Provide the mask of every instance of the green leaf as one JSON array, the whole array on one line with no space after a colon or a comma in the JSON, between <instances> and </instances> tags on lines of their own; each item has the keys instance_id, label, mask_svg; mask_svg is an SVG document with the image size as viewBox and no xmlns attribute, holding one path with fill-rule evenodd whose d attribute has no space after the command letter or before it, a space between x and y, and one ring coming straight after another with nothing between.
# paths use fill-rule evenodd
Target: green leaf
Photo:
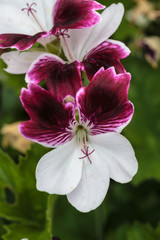
<instances>
[{"instance_id":1,"label":"green leaf","mask_svg":"<svg viewBox=\"0 0 160 240\"><path fill-rule=\"evenodd\" d=\"M36 190L35 175L35 169L37 162L46 150L37 145L34 145L31 151L28 152L26 158L22 159L22 157L19 165L15 164L13 160L6 154L0 150L0 187L2 193L0 199L0 217L10 220L20 220L25 222L29 222L33 221L36 225L37 211L41 216L40 210L43 210L43 205L45 205L47 200L46 194L41 193ZM36 201L38 204L38 208L34 210L34 204ZM15 200L11 203L9 199L9 195ZM26 210L30 208L30 211Z\"/></svg>"},{"instance_id":2,"label":"green leaf","mask_svg":"<svg viewBox=\"0 0 160 240\"><path fill-rule=\"evenodd\" d=\"M5 232L5 230L3 226L4 224L4 222L1 218L0 221L0 240L4 240L2 238L2 236Z\"/></svg>"},{"instance_id":3,"label":"green leaf","mask_svg":"<svg viewBox=\"0 0 160 240\"><path fill-rule=\"evenodd\" d=\"M159 240L160 238L160 225L155 229L149 224L145 224L138 222L136 222L132 225L127 224L127 223L122 225L117 229L113 231L112 231L108 234L107 235L106 240L145 240Z\"/></svg>"},{"instance_id":4,"label":"green leaf","mask_svg":"<svg viewBox=\"0 0 160 240\"><path fill-rule=\"evenodd\" d=\"M20 236L30 238L30 240L39 240L43 239L47 240L51 238L50 228L51 226L48 222L48 217L46 217L46 212L48 201L48 194L40 192L36 189L35 170L37 163L44 154L50 150L37 144L34 144L29 152L28 150L26 157L20 157L20 161L17 165L6 153L0 150L0 189L1 193L0 200L0 217L9 220L14 223L6 226L7 232L3 239L6 240L17 240ZM54 204L54 202L51 203Z\"/></svg>"},{"instance_id":5,"label":"green leaf","mask_svg":"<svg viewBox=\"0 0 160 240\"><path fill-rule=\"evenodd\" d=\"M13 224L3 227L6 229L7 233L2 236L3 238L3 240L20 240L24 238L26 238L30 240L51 240L51 238L50 234L45 231L44 226L38 227L40 228L27 225L21 224L21 223L19 224Z\"/></svg>"},{"instance_id":6,"label":"green leaf","mask_svg":"<svg viewBox=\"0 0 160 240\"><path fill-rule=\"evenodd\" d=\"M63 240L79 240L86 239L97 240L97 235L102 233L100 228L103 223L104 219L103 204L97 209L88 213L84 213L80 212L73 207L68 201L66 197L67 196L59 196L55 204L53 223L53 234ZM98 220L99 222L96 221Z\"/></svg>"},{"instance_id":7,"label":"green leaf","mask_svg":"<svg viewBox=\"0 0 160 240\"><path fill-rule=\"evenodd\" d=\"M24 74L13 74L7 73L4 69L6 68L6 64L4 63L2 59L0 59L0 83L1 83L6 86L10 88L14 89L15 93L19 95L21 91L22 86L23 87L26 87L26 83L24 78L25 78Z\"/></svg>"}]
</instances>

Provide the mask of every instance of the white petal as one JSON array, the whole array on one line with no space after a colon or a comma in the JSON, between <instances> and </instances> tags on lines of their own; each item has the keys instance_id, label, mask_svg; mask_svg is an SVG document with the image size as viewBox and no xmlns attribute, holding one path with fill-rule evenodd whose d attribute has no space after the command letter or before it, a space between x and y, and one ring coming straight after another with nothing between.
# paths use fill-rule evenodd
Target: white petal
<instances>
[{"instance_id":1,"label":"white petal","mask_svg":"<svg viewBox=\"0 0 160 240\"><path fill-rule=\"evenodd\" d=\"M93 27L92 31L83 47L83 49L81 53L80 58L83 59L86 54L92 49L101 43L109 38L117 29L121 22L124 12L124 8L122 3L117 3L119 4L113 4L104 10L102 14L101 13L102 19L102 21L97 24Z\"/></svg>"},{"instance_id":2,"label":"white petal","mask_svg":"<svg viewBox=\"0 0 160 240\"><path fill-rule=\"evenodd\" d=\"M1 56L1 57L3 60L8 66L6 69L3 69L9 73L16 74L22 74L27 72L30 66L33 62L35 60L42 54L43 54L43 52L37 51L30 52L26 52L10 51L12 52L3 53Z\"/></svg>"},{"instance_id":3,"label":"white petal","mask_svg":"<svg viewBox=\"0 0 160 240\"><path fill-rule=\"evenodd\" d=\"M68 201L78 210L82 212L88 212L95 209L96 208L101 204L105 197L109 186L109 176L108 167L104 160L99 156L97 150L94 146L93 144L89 145L89 152L91 152L94 148L95 150L90 156L90 158L92 162L92 165L87 158L84 162L83 164L83 168L82 177L77 187L72 192L67 195Z\"/></svg>"},{"instance_id":4,"label":"white petal","mask_svg":"<svg viewBox=\"0 0 160 240\"><path fill-rule=\"evenodd\" d=\"M40 29L36 22L34 21L29 17L28 17L26 13L22 12L22 8L18 8L16 5L10 4L0 3L0 34L5 33L11 33L24 34L33 35L38 32L40 31Z\"/></svg>"},{"instance_id":5,"label":"white petal","mask_svg":"<svg viewBox=\"0 0 160 240\"><path fill-rule=\"evenodd\" d=\"M80 154L80 150L78 147L75 139L71 139L73 140L44 155L40 160L37 166L36 170L37 188L38 190L47 192L51 194L67 194L73 190L77 186L79 182L81 177L82 167L82 162L79 158Z\"/></svg>"},{"instance_id":6,"label":"white petal","mask_svg":"<svg viewBox=\"0 0 160 240\"><path fill-rule=\"evenodd\" d=\"M69 29L67 33L69 36L69 38L66 37L65 40L61 37L61 43L63 50L65 54L65 55L69 61L70 62L72 62L76 60L82 61L84 59L80 57L82 50L91 32L93 27L89 27L91 28L79 29ZM68 51L69 49L69 53Z\"/></svg>"},{"instance_id":7,"label":"white petal","mask_svg":"<svg viewBox=\"0 0 160 240\"><path fill-rule=\"evenodd\" d=\"M45 47L47 44L55 40L57 38L55 36L51 35L50 35L46 37L42 37L38 39L38 42Z\"/></svg>"},{"instance_id":8,"label":"white petal","mask_svg":"<svg viewBox=\"0 0 160 240\"><path fill-rule=\"evenodd\" d=\"M0 4L0 10L1 8L0 17L0 23L1 21L0 29L0 33L18 33L32 35L43 30L45 31L49 31L53 26L52 11L56 0L49 0L45 1L41 0L36 0L36 5L37 6L33 5L33 9L37 11L33 12L39 24L37 23L30 13L28 17L27 12L27 10L22 11L23 8L27 8L26 3L26 2L21 0L17 0L12 3L9 1L2 1ZM29 5L33 3L35 3L35 1L31 0L26 1ZM41 27L39 25L40 23Z\"/></svg>"},{"instance_id":9,"label":"white petal","mask_svg":"<svg viewBox=\"0 0 160 240\"><path fill-rule=\"evenodd\" d=\"M54 6L56 2L56 0L45 0L47 1L41 0L37 0L39 1L36 1L38 9L37 12L37 17L40 21L44 30L49 31L50 31L53 26L53 20L52 13ZM30 1L34 2L33 0Z\"/></svg>"},{"instance_id":10,"label":"white petal","mask_svg":"<svg viewBox=\"0 0 160 240\"><path fill-rule=\"evenodd\" d=\"M110 175L110 179L111 178L116 181L121 183L125 183L131 181L131 180L136 173L138 168L138 164L132 147L128 140L123 136L121 134L112 132L112 133L101 134L93 136L90 136L90 140L97 150L96 150L98 155L99 154L102 159L107 163Z\"/></svg>"}]
</instances>

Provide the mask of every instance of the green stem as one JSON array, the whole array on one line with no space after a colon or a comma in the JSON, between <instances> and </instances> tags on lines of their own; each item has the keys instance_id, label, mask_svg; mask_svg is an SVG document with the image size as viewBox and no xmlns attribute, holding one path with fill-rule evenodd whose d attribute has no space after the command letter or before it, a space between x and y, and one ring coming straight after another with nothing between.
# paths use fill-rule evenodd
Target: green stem
<instances>
[{"instance_id":1,"label":"green stem","mask_svg":"<svg viewBox=\"0 0 160 240\"><path fill-rule=\"evenodd\" d=\"M100 207L95 210L95 224L96 236L96 240L104 240L103 235L103 213L104 215L103 210L103 206L101 205Z\"/></svg>"},{"instance_id":2,"label":"green stem","mask_svg":"<svg viewBox=\"0 0 160 240\"><path fill-rule=\"evenodd\" d=\"M49 231L51 235L51 237L54 236L54 225L53 221L54 213L55 202L57 198L57 196L55 195L50 195L48 196L48 200L47 215L47 226Z\"/></svg>"}]
</instances>

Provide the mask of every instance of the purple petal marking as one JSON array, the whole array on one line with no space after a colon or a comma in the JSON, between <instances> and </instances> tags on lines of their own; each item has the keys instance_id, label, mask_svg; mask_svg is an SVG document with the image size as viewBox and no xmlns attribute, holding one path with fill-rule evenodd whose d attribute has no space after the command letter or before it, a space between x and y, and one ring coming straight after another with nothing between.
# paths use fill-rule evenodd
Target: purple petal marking
<instances>
[{"instance_id":1,"label":"purple petal marking","mask_svg":"<svg viewBox=\"0 0 160 240\"><path fill-rule=\"evenodd\" d=\"M76 97L78 107L80 111L81 119L82 123L88 121L89 119L90 125L92 124L91 134L94 135L102 133L120 131L128 124L132 117L133 113L133 107L132 103L128 99L128 95L129 83L132 76L128 73L116 74L114 67L112 67L106 70L102 68L96 73L89 85L85 88L81 88L77 94L77 99Z\"/></svg>"},{"instance_id":2,"label":"purple petal marking","mask_svg":"<svg viewBox=\"0 0 160 240\"><path fill-rule=\"evenodd\" d=\"M41 82L42 80L46 79L46 83L49 91L61 101L62 100L68 95L70 95L74 97L76 96L76 92L82 87L82 83L79 62L74 62L70 64L66 64L58 57L51 54L47 54L47 55L40 56L32 65L30 69L27 74L27 80L28 82L32 82L37 84Z\"/></svg>"},{"instance_id":3,"label":"purple petal marking","mask_svg":"<svg viewBox=\"0 0 160 240\"><path fill-rule=\"evenodd\" d=\"M37 142L41 144L46 146L51 147L62 144L72 139L72 133L68 129L70 125L74 120L74 116L73 115L74 111L71 104L66 107L62 104L54 97L47 91L39 86L34 84L30 84L28 89L23 88L21 94L20 98L24 108L28 114L30 116L31 120L21 123L19 127L21 134L32 141Z\"/></svg>"},{"instance_id":4,"label":"purple petal marking","mask_svg":"<svg viewBox=\"0 0 160 240\"><path fill-rule=\"evenodd\" d=\"M123 48L123 47L117 44L107 41L106 41L102 43L95 48L90 51L83 62L85 70L89 79L90 80L91 80L95 73L102 67L103 67L106 69L112 66L114 66L116 73L124 73L126 72L124 67L123 66L120 62L120 59L126 58L129 54L129 51L126 51L127 48Z\"/></svg>"},{"instance_id":5,"label":"purple petal marking","mask_svg":"<svg viewBox=\"0 0 160 240\"><path fill-rule=\"evenodd\" d=\"M32 36L23 34L0 34L0 47L3 48L16 48L18 50L26 50L33 46L34 43L41 37L49 36L47 35L49 34L45 32L41 32Z\"/></svg>"},{"instance_id":6,"label":"purple petal marking","mask_svg":"<svg viewBox=\"0 0 160 240\"><path fill-rule=\"evenodd\" d=\"M101 17L95 10L102 9L106 7L101 4L95 1L91 0L57 0L57 1L53 10L53 16L54 26L52 30L53 34L56 34L58 29L64 29L83 28L90 27L95 24L99 22Z\"/></svg>"}]
</instances>

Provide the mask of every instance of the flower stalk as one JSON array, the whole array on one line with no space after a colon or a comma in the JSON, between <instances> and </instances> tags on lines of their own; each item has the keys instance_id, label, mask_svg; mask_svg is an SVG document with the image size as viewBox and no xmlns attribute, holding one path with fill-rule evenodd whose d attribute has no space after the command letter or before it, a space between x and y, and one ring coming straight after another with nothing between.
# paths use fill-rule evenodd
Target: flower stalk
<instances>
[{"instance_id":1,"label":"flower stalk","mask_svg":"<svg viewBox=\"0 0 160 240\"><path fill-rule=\"evenodd\" d=\"M103 205L103 203L101 206L96 209L94 213L95 223L96 239L97 240L104 240L103 227L103 213L104 215L103 210L104 210Z\"/></svg>"}]
</instances>

